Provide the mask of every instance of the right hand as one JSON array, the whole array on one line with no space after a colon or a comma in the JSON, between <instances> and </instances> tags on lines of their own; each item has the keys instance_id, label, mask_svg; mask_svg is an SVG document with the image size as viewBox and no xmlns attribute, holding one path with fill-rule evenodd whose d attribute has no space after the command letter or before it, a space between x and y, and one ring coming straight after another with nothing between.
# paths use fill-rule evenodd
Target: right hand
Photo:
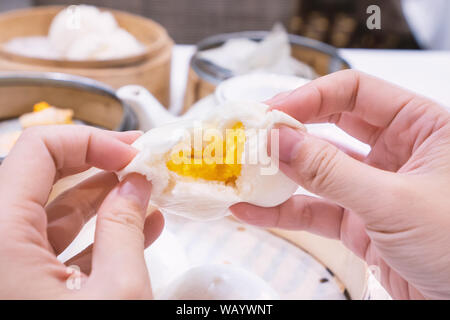
<instances>
[{"instance_id":1,"label":"right hand","mask_svg":"<svg viewBox=\"0 0 450 320\"><path fill-rule=\"evenodd\" d=\"M381 283L395 299L414 299L427 298L450 299L450 114L434 102L373 77L350 70L335 73L318 79L292 92L279 95L267 102L274 109L282 110L304 123L323 122L334 123L351 135L371 146L371 152L366 156L345 153L334 145L308 134L284 127L280 129L280 169L296 182L322 198L295 195L283 204L273 208L261 208L243 202L230 208L234 215L241 220L260 226L304 230L340 240L351 250L369 264L378 266L381 271Z\"/></svg>"}]
</instances>

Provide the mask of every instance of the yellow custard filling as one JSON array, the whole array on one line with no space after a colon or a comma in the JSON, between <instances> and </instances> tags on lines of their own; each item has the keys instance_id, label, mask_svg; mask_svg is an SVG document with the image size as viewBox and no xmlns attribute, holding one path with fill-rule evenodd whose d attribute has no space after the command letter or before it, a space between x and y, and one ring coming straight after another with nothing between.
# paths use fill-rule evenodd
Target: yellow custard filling
<instances>
[{"instance_id":1,"label":"yellow custard filling","mask_svg":"<svg viewBox=\"0 0 450 320\"><path fill-rule=\"evenodd\" d=\"M242 154L244 150L245 140L245 133L243 124L238 122L230 128L226 130L225 139L219 135L212 138L212 141L205 145L203 143L201 151L193 148L189 150L182 150L171 153L170 158L166 163L168 169L182 176L196 178L213 181L218 181L227 183L234 183L241 173L242 161Z\"/></svg>"}]
</instances>

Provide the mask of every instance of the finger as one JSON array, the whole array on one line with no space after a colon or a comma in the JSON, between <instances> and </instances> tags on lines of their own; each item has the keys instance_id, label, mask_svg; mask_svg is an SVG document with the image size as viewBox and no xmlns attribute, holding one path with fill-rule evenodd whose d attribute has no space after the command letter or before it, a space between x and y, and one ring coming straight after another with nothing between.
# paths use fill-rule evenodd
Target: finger
<instances>
[{"instance_id":1,"label":"finger","mask_svg":"<svg viewBox=\"0 0 450 320\"><path fill-rule=\"evenodd\" d=\"M83 181L74 187L65 191L50 203L46 208L48 223L47 232L48 240L54 250L56 255L60 254L75 238L81 230L85 223L91 219L96 213L107 194L119 183L117 177L114 173L106 172L102 172L91 177Z\"/></svg>"},{"instance_id":2,"label":"finger","mask_svg":"<svg viewBox=\"0 0 450 320\"><path fill-rule=\"evenodd\" d=\"M144 238L145 236L144 244L145 248L149 247L160 235L164 227L164 218L160 211L154 211L145 219L144 228Z\"/></svg>"},{"instance_id":3,"label":"finger","mask_svg":"<svg viewBox=\"0 0 450 320\"><path fill-rule=\"evenodd\" d=\"M136 174L130 174L115 188L109 194L98 211L92 265L92 280L107 291L112 289L127 292L131 288L138 291L143 290L145 295L151 295L150 283L144 257L144 232L145 216L150 196L151 184L143 176Z\"/></svg>"},{"instance_id":4,"label":"finger","mask_svg":"<svg viewBox=\"0 0 450 320\"><path fill-rule=\"evenodd\" d=\"M302 195L295 195L287 201L275 207L268 208L255 206L247 203L239 203L229 208L234 216L240 220L253 225L269 228L279 228L291 230L301 230L311 232L329 238L341 240L347 247L360 257L363 257L369 241L369 239L364 229L364 225L359 218L345 210L341 207L328 201L313 197Z\"/></svg>"},{"instance_id":5,"label":"finger","mask_svg":"<svg viewBox=\"0 0 450 320\"><path fill-rule=\"evenodd\" d=\"M417 96L406 90L387 82L383 81L372 76L351 70L344 70L316 79L294 91L282 99L271 104L272 108L281 110L291 115L300 121L307 123L319 119L346 112L353 114L373 127L384 128L388 126L397 114ZM354 121L338 123L346 132ZM361 139L361 135L354 137ZM372 139L365 137L366 141Z\"/></svg>"},{"instance_id":6,"label":"finger","mask_svg":"<svg viewBox=\"0 0 450 320\"><path fill-rule=\"evenodd\" d=\"M121 170L138 152L126 143L118 139L119 133L114 133L87 126L80 126L66 125L64 126L50 126L36 127L25 130L17 143L3 163L0 170L0 196L3 204L12 204L25 208L45 205L57 173L69 168L79 168L88 165L111 171ZM124 132L125 140L130 141L130 134ZM33 212L37 210L24 210Z\"/></svg>"},{"instance_id":7,"label":"finger","mask_svg":"<svg viewBox=\"0 0 450 320\"><path fill-rule=\"evenodd\" d=\"M121 132L115 131L106 131L109 135L127 144L131 144L138 138L143 135L143 132L139 130L133 130L129 131L125 131Z\"/></svg>"},{"instance_id":8,"label":"finger","mask_svg":"<svg viewBox=\"0 0 450 320\"><path fill-rule=\"evenodd\" d=\"M115 131L103 131L110 136L118 140L127 144L131 144L138 138L143 134L143 132L134 130L134 131L117 132ZM73 175L87 170L93 166L89 164L85 164L78 167L74 167L62 168L58 170L56 175L55 182L58 180L67 176Z\"/></svg>"},{"instance_id":9,"label":"finger","mask_svg":"<svg viewBox=\"0 0 450 320\"><path fill-rule=\"evenodd\" d=\"M406 183L401 176L369 166L347 155L331 144L301 131L282 126L279 130L279 154L273 156L278 157L280 169L289 177L310 191L336 203L345 208L350 209L362 214L366 222L373 221L380 221L384 216L390 217L389 209L375 216L372 215L372 208L379 206L378 196L383 195L384 201L392 201L392 204L400 200L400 195L405 194Z\"/></svg>"},{"instance_id":10,"label":"finger","mask_svg":"<svg viewBox=\"0 0 450 320\"><path fill-rule=\"evenodd\" d=\"M328 142L328 143L332 144L340 150L351 157L359 161L364 162L368 155L348 145L342 143L333 137L334 136L311 133L311 135Z\"/></svg>"},{"instance_id":11,"label":"finger","mask_svg":"<svg viewBox=\"0 0 450 320\"><path fill-rule=\"evenodd\" d=\"M164 219L162 214L158 211L153 211L145 220L143 234L144 232L145 241L144 239L145 248L149 247L160 235L164 226ZM74 265L78 266L83 273L87 275L90 275L92 267L92 260L93 244L91 244L79 253L65 262L66 266Z\"/></svg>"},{"instance_id":12,"label":"finger","mask_svg":"<svg viewBox=\"0 0 450 320\"><path fill-rule=\"evenodd\" d=\"M316 233L323 236L335 239L340 239L340 228L344 213L343 208L330 202L317 198L301 195L294 195L287 201L275 207L261 207L245 203L240 203L230 207L231 212L239 219L253 225L268 228L279 228L291 230L303 230Z\"/></svg>"}]
</instances>

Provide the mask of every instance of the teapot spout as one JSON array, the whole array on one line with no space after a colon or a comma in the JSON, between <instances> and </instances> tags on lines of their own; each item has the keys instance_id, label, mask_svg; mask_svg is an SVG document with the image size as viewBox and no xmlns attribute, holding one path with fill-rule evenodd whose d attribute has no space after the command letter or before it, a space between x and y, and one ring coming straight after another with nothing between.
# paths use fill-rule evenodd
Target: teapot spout
<instances>
[{"instance_id":1,"label":"teapot spout","mask_svg":"<svg viewBox=\"0 0 450 320\"><path fill-rule=\"evenodd\" d=\"M174 121L176 117L169 113L167 109L162 106L159 102L148 90L141 86L135 85L128 85L122 87L117 90L117 96L127 104L137 115L139 123L139 130L146 131L150 130L152 128Z\"/></svg>"}]
</instances>

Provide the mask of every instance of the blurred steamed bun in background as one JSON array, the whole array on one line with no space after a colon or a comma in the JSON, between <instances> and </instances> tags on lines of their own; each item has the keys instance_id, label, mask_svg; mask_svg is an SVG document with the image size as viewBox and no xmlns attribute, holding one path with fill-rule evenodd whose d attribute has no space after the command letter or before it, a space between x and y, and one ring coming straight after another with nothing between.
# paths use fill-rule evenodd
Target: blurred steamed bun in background
<instances>
[{"instance_id":1,"label":"blurred steamed bun in background","mask_svg":"<svg viewBox=\"0 0 450 320\"><path fill-rule=\"evenodd\" d=\"M4 45L5 49L14 53L26 56L48 59L89 60L99 60L118 59L141 54L144 52L144 46L131 34L119 26L113 15L107 11L101 11L97 7L85 5L72 5L59 12L53 19L49 29L48 36L34 36L13 38Z\"/></svg>"},{"instance_id":2,"label":"blurred steamed bun in background","mask_svg":"<svg viewBox=\"0 0 450 320\"><path fill-rule=\"evenodd\" d=\"M255 72L261 73L262 72L289 75L293 75L309 79L315 79L317 75L312 67L296 59L291 56L291 47L288 34L281 23L277 23L262 41L258 42L247 38L232 38L228 40L222 45L218 47L201 51L198 54L199 57L230 71L235 75L240 75Z\"/></svg>"},{"instance_id":3,"label":"blurred steamed bun in background","mask_svg":"<svg viewBox=\"0 0 450 320\"><path fill-rule=\"evenodd\" d=\"M124 57L142 53L143 47L131 34L119 27L113 15L107 11L101 11L93 6L83 5L73 6L68 7L60 12L53 20L49 30L49 35L50 45L62 56L68 59L73 60L108 59Z\"/></svg>"},{"instance_id":4,"label":"blurred steamed bun in background","mask_svg":"<svg viewBox=\"0 0 450 320\"><path fill-rule=\"evenodd\" d=\"M106 35L118 27L117 23L111 13L105 11L103 12L92 6L82 5L70 6L58 13L53 20L50 27L48 35L52 46L62 54L65 54L70 48L74 42L88 35Z\"/></svg>"}]
</instances>

